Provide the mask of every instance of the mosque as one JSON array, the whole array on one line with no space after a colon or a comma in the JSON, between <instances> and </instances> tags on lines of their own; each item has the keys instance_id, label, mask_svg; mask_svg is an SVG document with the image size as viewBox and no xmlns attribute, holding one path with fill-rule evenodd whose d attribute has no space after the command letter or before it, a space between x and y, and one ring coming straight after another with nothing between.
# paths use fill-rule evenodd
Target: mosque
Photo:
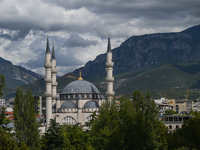
<instances>
[{"instance_id":1,"label":"mosque","mask_svg":"<svg viewBox=\"0 0 200 150\"><path fill-rule=\"evenodd\" d=\"M85 80L81 76L81 71L79 78L75 81L72 82L65 86L61 93L57 93L57 87L58 83L56 81L56 76L57 72L56 65L56 60L54 48L54 44L52 49L52 53L51 55L49 43L49 38L47 37L46 51L45 56L45 61L44 65L45 69L45 75L46 91L44 94L46 98L46 124L48 128L50 121L50 119L54 119L57 123L64 124L74 124L79 123L83 125L91 119L91 114L96 111L98 112L102 105L106 101L111 101L115 93L113 90L113 84L114 80L113 73L113 68L114 64L112 61L112 54L110 41L110 37L108 37L107 57L107 61L105 63L106 76L107 90L104 97L99 91L95 85Z\"/></svg>"}]
</instances>

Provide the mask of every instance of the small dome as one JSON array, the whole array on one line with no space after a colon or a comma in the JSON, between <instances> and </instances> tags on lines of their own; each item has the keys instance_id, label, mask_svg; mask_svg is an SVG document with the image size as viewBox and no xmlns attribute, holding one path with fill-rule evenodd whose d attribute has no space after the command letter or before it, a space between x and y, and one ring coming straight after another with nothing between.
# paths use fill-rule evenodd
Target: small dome
<instances>
[{"instance_id":1,"label":"small dome","mask_svg":"<svg viewBox=\"0 0 200 150\"><path fill-rule=\"evenodd\" d=\"M75 104L73 102L69 101L65 102L64 102L60 108L63 109L73 108L77 108Z\"/></svg>"},{"instance_id":2,"label":"small dome","mask_svg":"<svg viewBox=\"0 0 200 150\"><path fill-rule=\"evenodd\" d=\"M62 92L61 94L65 94L78 93L100 93L98 89L97 89L95 85L87 81L83 80L77 80L75 81L74 81L70 83L66 86L65 87Z\"/></svg>"},{"instance_id":3,"label":"small dome","mask_svg":"<svg viewBox=\"0 0 200 150\"><path fill-rule=\"evenodd\" d=\"M57 103L53 104L52 109L56 109L56 104Z\"/></svg>"},{"instance_id":4,"label":"small dome","mask_svg":"<svg viewBox=\"0 0 200 150\"><path fill-rule=\"evenodd\" d=\"M105 98L102 94L100 97L101 99L105 99Z\"/></svg>"},{"instance_id":5,"label":"small dome","mask_svg":"<svg viewBox=\"0 0 200 150\"><path fill-rule=\"evenodd\" d=\"M87 102L86 102L83 108L99 108L99 106L97 102L93 101L89 101Z\"/></svg>"}]
</instances>

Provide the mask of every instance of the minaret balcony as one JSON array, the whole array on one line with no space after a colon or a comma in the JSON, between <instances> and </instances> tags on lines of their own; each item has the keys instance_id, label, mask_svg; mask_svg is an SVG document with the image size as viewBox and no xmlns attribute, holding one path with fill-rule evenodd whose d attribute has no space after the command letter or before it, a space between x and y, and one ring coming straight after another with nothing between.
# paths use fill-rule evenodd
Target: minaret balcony
<instances>
[{"instance_id":1,"label":"minaret balcony","mask_svg":"<svg viewBox=\"0 0 200 150\"><path fill-rule=\"evenodd\" d=\"M57 95L52 95L52 99L56 99L57 97Z\"/></svg>"},{"instance_id":2,"label":"minaret balcony","mask_svg":"<svg viewBox=\"0 0 200 150\"><path fill-rule=\"evenodd\" d=\"M106 77L106 82L114 82L114 77Z\"/></svg>"},{"instance_id":3,"label":"minaret balcony","mask_svg":"<svg viewBox=\"0 0 200 150\"><path fill-rule=\"evenodd\" d=\"M58 82L52 82L52 86L57 86L58 84Z\"/></svg>"},{"instance_id":4,"label":"minaret balcony","mask_svg":"<svg viewBox=\"0 0 200 150\"><path fill-rule=\"evenodd\" d=\"M106 67L113 67L114 66L114 62L107 62L105 63Z\"/></svg>"},{"instance_id":5,"label":"minaret balcony","mask_svg":"<svg viewBox=\"0 0 200 150\"><path fill-rule=\"evenodd\" d=\"M45 83L52 83L52 78L44 78Z\"/></svg>"},{"instance_id":6,"label":"minaret balcony","mask_svg":"<svg viewBox=\"0 0 200 150\"><path fill-rule=\"evenodd\" d=\"M113 91L108 91L105 93L106 97L114 96L115 94L115 92Z\"/></svg>"},{"instance_id":7,"label":"minaret balcony","mask_svg":"<svg viewBox=\"0 0 200 150\"><path fill-rule=\"evenodd\" d=\"M52 68L52 63L50 62L45 62L44 65L45 68Z\"/></svg>"},{"instance_id":8,"label":"minaret balcony","mask_svg":"<svg viewBox=\"0 0 200 150\"><path fill-rule=\"evenodd\" d=\"M57 73L57 69L56 68L52 68L52 74L55 73Z\"/></svg>"},{"instance_id":9,"label":"minaret balcony","mask_svg":"<svg viewBox=\"0 0 200 150\"><path fill-rule=\"evenodd\" d=\"M44 92L44 95L47 97L52 97L52 93L50 92Z\"/></svg>"}]
</instances>

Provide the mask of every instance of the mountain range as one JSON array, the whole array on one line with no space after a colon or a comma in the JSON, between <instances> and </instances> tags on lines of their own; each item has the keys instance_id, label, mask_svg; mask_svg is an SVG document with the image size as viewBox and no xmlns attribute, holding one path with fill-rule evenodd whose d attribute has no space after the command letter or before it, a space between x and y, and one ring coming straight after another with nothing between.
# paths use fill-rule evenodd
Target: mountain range
<instances>
[{"instance_id":1,"label":"mountain range","mask_svg":"<svg viewBox=\"0 0 200 150\"><path fill-rule=\"evenodd\" d=\"M20 66L13 65L11 62L0 57L0 73L3 73L5 76L6 89L5 87L3 98L7 97L9 94L10 96L9 98L15 95L16 88L21 85L24 85L32 83L32 82L37 80L43 77L43 76L26 69Z\"/></svg>"},{"instance_id":2,"label":"mountain range","mask_svg":"<svg viewBox=\"0 0 200 150\"><path fill-rule=\"evenodd\" d=\"M192 90L195 92L190 93L194 98L200 96L198 92L200 88L200 41L200 24L180 32L172 33L157 33L138 36L132 36L125 41L118 47L113 49L114 75L115 76L114 87L117 96L124 94L130 97L132 92L137 89L143 92L149 90L151 93L153 98L164 96L171 98L181 98L185 96L187 90ZM58 93L62 90L67 83L77 79L80 70L81 68L82 75L84 79L94 83L104 95L106 89L105 76L105 68L106 54L99 55L92 61L87 62L84 67L78 68L73 73L67 74L57 79L58 81ZM10 70L18 70L26 73L29 72L29 78L32 78L34 82L28 84L22 72L22 77L12 76L12 79L22 82L27 85L25 87L30 87L33 91L35 95L42 95L45 89L45 85L44 80L41 76L35 77L33 72L23 71L22 67L16 66ZM15 81L7 84L11 87L15 87ZM7 76L9 76L8 72Z\"/></svg>"}]
</instances>

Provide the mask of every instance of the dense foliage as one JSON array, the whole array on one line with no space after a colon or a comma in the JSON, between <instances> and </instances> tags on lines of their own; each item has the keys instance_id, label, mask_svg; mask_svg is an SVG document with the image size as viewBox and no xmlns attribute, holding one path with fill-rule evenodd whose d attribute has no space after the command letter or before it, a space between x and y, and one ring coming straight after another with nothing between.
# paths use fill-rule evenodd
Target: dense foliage
<instances>
[{"instance_id":1,"label":"dense foliage","mask_svg":"<svg viewBox=\"0 0 200 150\"><path fill-rule=\"evenodd\" d=\"M190 113L194 116L188 120L185 120L183 126L182 124L182 128L177 129L176 131L171 134L168 135L168 141L169 149L177 148L180 147L184 147L192 149L200 149L199 138L200 140L200 113L198 112L192 112Z\"/></svg>"},{"instance_id":2,"label":"dense foliage","mask_svg":"<svg viewBox=\"0 0 200 150\"><path fill-rule=\"evenodd\" d=\"M128 99L123 97L120 100L120 104L116 105L114 101L104 103L99 112L93 113L91 121L87 124L87 130L84 130L80 124L72 125L61 125L55 122L55 120L51 120L48 130L44 135L40 136L38 129L39 125L36 121L34 110L33 98L31 90L24 91L18 87L14 104L15 128L16 135L14 136L2 128L0 128L0 149L11 150L27 150L31 149L56 150L111 150L109 149L124 150L130 149L139 150L152 150L156 149L169 150L179 150L200 149L199 143L200 135L200 113L196 112L190 112L194 117L184 122L182 128L176 130L171 134L169 134L167 129L163 123L158 120L154 102L150 97L149 91L146 95L142 95L139 91L134 91L132 99ZM4 120L5 115L2 111L0 121Z\"/></svg>"},{"instance_id":3,"label":"dense foliage","mask_svg":"<svg viewBox=\"0 0 200 150\"><path fill-rule=\"evenodd\" d=\"M91 123L91 129L90 133L92 141L92 146L96 149L138 149L157 149L155 148L163 149L167 149L166 136L167 130L163 124L157 119L157 112L155 108L155 103L150 97L148 92L146 96L142 96L138 90L133 93L133 99L131 100L125 98L121 98L120 105L118 106L115 105L114 101L111 103L106 103L101 109L98 115L94 114L93 117L94 118Z\"/></svg>"},{"instance_id":4,"label":"dense foliage","mask_svg":"<svg viewBox=\"0 0 200 150\"><path fill-rule=\"evenodd\" d=\"M50 123L50 125L48 130L42 138L42 149L47 150L57 149L57 150L61 149L68 150L87 150L91 149L91 144L90 146L89 138L88 134L84 132L82 126L80 126L77 124L73 126L74 125L60 125L53 120L51 118Z\"/></svg>"},{"instance_id":5,"label":"dense foliage","mask_svg":"<svg viewBox=\"0 0 200 150\"><path fill-rule=\"evenodd\" d=\"M0 99L2 97L3 93L3 91L2 91L5 87L6 86L5 82L5 78L4 74L1 73L0 76Z\"/></svg>"},{"instance_id":6,"label":"dense foliage","mask_svg":"<svg viewBox=\"0 0 200 150\"><path fill-rule=\"evenodd\" d=\"M25 142L30 149L40 149L40 139L39 128L39 124L36 120L36 116L34 108L34 101L32 93L33 92L29 89L26 91L25 91L19 87L18 86L14 103L14 121L16 137L18 140L19 145L21 145L21 143Z\"/></svg>"},{"instance_id":7,"label":"dense foliage","mask_svg":"<svg viewBox=\"0 0 200 150\"><path fill-rule=\"evenodd\" d=\"M162 115L168 115L177 114L177 112L172 110L165 110L165 113Z\"/></svg>"}]
</instances>

